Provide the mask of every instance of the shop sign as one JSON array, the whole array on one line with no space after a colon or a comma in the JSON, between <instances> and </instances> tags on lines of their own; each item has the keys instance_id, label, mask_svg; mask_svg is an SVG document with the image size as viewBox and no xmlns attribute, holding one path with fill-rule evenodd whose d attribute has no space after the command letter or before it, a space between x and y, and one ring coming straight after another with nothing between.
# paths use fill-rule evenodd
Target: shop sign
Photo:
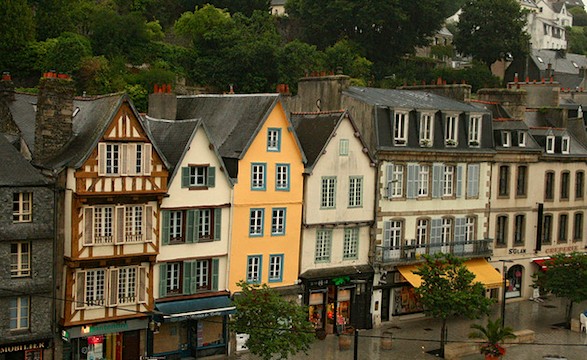
<instances>
[{"instance_id":1,"label":"shop sign","mask_svg":"<svg viewBox=\"0 0 587 360\"><path fill-rule=\"evenodd\" d=\"M524 248L525 249L511 248L513 249L508 249L508 253L511 254L526 254L526 249Z\"/></svg>"},{"instance_id":2,"label":"shop sign","mask_svg":"<svg viewBox=\"0 0 587 360\"><path fill-rule=\"evenodd\" d=\"M95 335L100 335L121 332L143 329L146 329L148 325L148 318L142 319L135 319L117 322L112 322L97 324L92 324L81 326L71 327L66 329L71 339L85 337Z\"/></svg>"},{"instance_id":3,"label":"shop sign","mask_svg":"<svg viewBox=\"0 0 587 360\"><path fill-rule=\"evenodd\" d=\"M552 253L569 252L577 251L578 250L578 246L565 246L567 247L563 247L551 248L545 249L545 253L550 254Z\"/></svg>"},{"instance_id":4,"label":"shop sign","mask_svg":"<svg viewBox=\"0 0 587 360\"><path fill-rule=\"evenodd\" d=\"M109 323L105 324L93 325L82 326L82 334L86 335L97 334L113 333L128 330L128 325L125 321L120 323Z\"/></svg>"},{"instance_id":5,"label":"shop sign","mask_svg":"<svg viewBox=\"0 0 587 360\"><path fill-rule=\"evenodd\" d=\"M43 349L47 348L47 344L46 340L41 342L36 342L28 343L13 345L9 345L0 347L0 354L22 351L39 349Z\"/></svg>"},{"instance_id":6,"label":"shop sign","mask_svg":"<svg viewBox=\"0 0 587 360\"><path fill-rule=\"evenodd\" d=\"M212 312L206 312L206 313L190 315L186 316L186 318L192 319L194 320L201 319L209 317L213 317L222 316L226 314L226 312L220 311L214 311Z\"/></svg>"}]
</instances>

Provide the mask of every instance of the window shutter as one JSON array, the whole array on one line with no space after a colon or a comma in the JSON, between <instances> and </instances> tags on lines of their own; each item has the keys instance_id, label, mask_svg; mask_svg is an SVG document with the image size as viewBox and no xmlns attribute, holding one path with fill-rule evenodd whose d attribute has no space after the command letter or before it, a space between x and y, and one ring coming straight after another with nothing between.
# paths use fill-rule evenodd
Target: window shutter
<instances>
[{"instance_id":1,"label":"window shutter","mask_svg":"<svg viewBox=\"0 0 587 360\"><path fill-rule=\"evenodd\" d=\"M195 267L193 263L193 261L185 261L183 264L183 294L185 295L190 294L192 293L191 288L191 272L192 267Z\"/></svg>"},{"instance_id":2,"label":"window shutter","mask_svg":"<svg viewBox=\"0 0 587 360\"><path fill-rule=\"evenodd\" d=\"M459 164L456 168L456 197L458 198L462 197L463 177L463 166Z\"/></svg>"},{"instance_id":3,"label":"window shutter","mask_svg":"<svg viewBox=\"0 0 587 360\"><path fill-rule=\"evenodd\" d=\"M194 227L195 223L196 214L196 210L187 210L186 223L186 230L185 239L186 243L192 243L196 241L196 236L195 231L198 229Z\"/></svg>"},{"instance_id":4,"label":"window shutter","mask_svg":"<svg viewBox=\"0 0 587 360\"><path fill-rule=\"evenodd\" d=\"M161 212L162 216L162 224L161 241L162 245L167 245L169 244L170 236L170 212L166 210L162 210Z\"/></svg>"},{"instance_id":5,"label":"window shutter","mask_svg":"<svg viewBox=\"0 0 587 360\"><path fill-rule=\"evenodd\" d=\"M93 244L93 240L94 236L93 234L94 228L93 223L94 209L90 207L88 207L84 209L84 232L83 237L84 235L83 241L84 245L89 245Z\"/></svg>"},{"instance_id":6,"label":"window shutter","mask_svg":"<svg viewBox=\"0 0 587 360\"><path fill-rule=\"evenodd\" d=\"M387 198L391 199L392 197L393 183L392 184L393 176L393 169L394 171L393 163L388 163L386 167L386 173L387 193Z\"/></svg>"},{"instance_id":7,"label":"window shutter","mask_svg":"<svg viewBox=\"0 0 587 360\"><path fill-rule=\"evenodd\" d=\"M440 198L442 195L442 188L444 180L444 166L441 164L434 164L432 170L433 170L432 179L432 197L435 198Z\"/></svg>"},{"instance_id":8,"label":"window shutter","mask_svg":"<svg viewBox=\"0 0 587 360\"><path fill-rule=\"evenodd\" d=\"M215 187L215 167L208 167L208 173L207 186L210 187Z\"/></svg>"},{"instance_id":9,"label":"window shutter","mask_svg":"<svg viewBox=\"0 0 587 360\"><path fill-rule=\"evenodd\" d=\"M200 241L199 232L199 224L200 214L200 210L195 210L194 213L194 220L193 224L194 224L193 234L194 234L193 238L194 242L198 242Z\"/></svg>"},{"instance_id":10,"label":"window shutter","mask_svg":"<svg viewBox=\"0 0 587 360\"><path fill-rule=\"evenodd\" d=\"M119 270L117 269L112 269L108 272L110 272L109 297L109 306L116 306L118 303L118 295L119 279L118 274L119 276Z\"/></svg>"},{"instance_id":11,"label":"window shutter","mask_svg":"<svg viewBox=\"0 0 587 360\"><path fill-rule=\"evenodd\" d=\"M384 223L383 242L383 246L386 247L390 247L391 245L391 221L385 221Z\"/></svg>"},{"instance_id":12,"label":"window shutter","mask_svg":"<svg viewBox=\"0 0 587 360\"><path fill-rule=\"evenodd\" d=\"M136 170L137 150L138 145L133 143L131 144L126 144L125 148L128 147L125 158L127 159L126 164L126 165L127 171L126 169L127 174L132 176L135 175L139 175Z\"/></svg>"},{"instance_id":13,"label":"window shutter","mask_svg":"<svg viewBox=\"0 0 587 360\"><path fill-rule=\"evenodd\" d=\"M469 164L467 172L467 197L478 197L479 193L479 174L480 164Z\"/></svg>"},{"instance_id":14,"label":"window shutter","mask_svg":"<svg viewBox=\"0 0 587 360\"><path fill-rule=\"evenodd\" d=\"M194 294L197 293L197 282L196 284L197 278L196 274L197 272L197 261L195 260L193 261L191 261L191 265L190 288L190 293Z\"/></svg>"},{"instance_id":15,"label":"window shutter","mask_svg":"<svg viewBox=\"0 0 587 360\"><path fill-rule=\"evenodd\" d=\"M431 226L430 243L433 244L440 244L442 240L441 237L441 233L442 219L432 219L431 222Z\"/></svg>"},{"instance_id":16,"label":"window shutter","mask_svg":"<svg viewBox=\"0 0 587 360\"><path fill-rule=\"evenodd\" d=\"M181 187L184 188L189 188L190 186L190 168L188 167L182 167L181 170Z\"/></svg>"},{"instance_id":17,"label":"window shutter","mask_svg":"<svg viewBox=\"0 0 587 360\"><path fill-rule=\"evenodd\" d=\"M77 309L81 309L85 308L85 301L86 303L85 296L85 282L86 272L82 271L81 271L77 273L76 274L76 299L75 308Z\"/></svg>"},{"instance_id":18,"label":"window shutter","mask_svg":"<svg viewBox=\"0 0 587 360\"><path fill-rule=\"evenodd\" d=\"M143 155L142 168L143 166L143 174L149 176L151 175L152 166L151 161L152 163L152 145L150 144L144 144Z\"/></svg>"},{"instance_id":19,"label":"window shutter","mask_svg":"<svg viewBox=\"0 0 587 360\"><path fill-rule=\"evenodd\" d=\"M119 206L115 208L115 223L116 225L114 230L115 236L115 244L123 244L125 241L125 228L124 224L125 218L125 207L123 206Z\"/></svg>"},{"instance_id":20,"label":"window shutter","mask_svg":"<svg viewBox=\"0 0 587 360\"><path fill-rule=\"evenodd\" d=\"M167 294L167 263L163 263L159 265L159 298L165 297Z\"/></svg>"},{"instance_id":21,"label":"window shutter","mask_svg":"<svg viewBox=\"0 0 587 360\"><path fill-rule=\"evenodd\" d=\"M456 244L463 245L465 241L465 234L466 218L462 217L463 218L456 218L455 221L455 235L454 239Z\"/></svg>"},{"instance_id":22,"label":"window shutter","mask_svg":"<svg viewBox=\"0 0 587 360\"><path fill-rule=\"evenodd\" d=\"M144 207L145 220L143 226L144 241L151 242L153 239L153 207L148 205Z\"/></svg>"},{"instance_id":23,"label":"window shutter","mask_svg":"<svg viewBox=\"0 0 587 360\"><path fill-rule=\"evenodd\" d=\"M409 164L407 167L407 195L406 193L407 198L415 198L417 195L417 171L418 165L414 164Z\"/></svg>"},{"instance_id":24,"label":"window shutter","mask_svg":"<svg viewBox=\"0 0 587 360\"><path fill-rule=\"evenodd\" d=\"M214 240L221 240L221 222L222 208L218 208L214 209Z\"/></svg>"},{"instance_id":25,"label":"window shutter","mask_svg":"<svg viewBox=\"0 0 587 360\"><path fill-rule=\"evenodd\" d=\"M104 143L99 143L98 146L98 175L103 177L106 173L106 144Z\"/></svg>"},{"instance_id":26,"label":"window shutter","mask_svg":"<svg viewBox=\"0 0 587 360\"><path fill-rule=\"evenodd\" d=\"M138 278L137 285L136 294L138 294L138 302L141 303L146 303L147 297L147 271L146 267L142 266L138 268Z\"/></svg>"},{"instance_id":27,"label":"window shutter","mask_svg":"<svg viewBox=\"0 0 587 360\"><path fill-rule=\"evenodd\" d=\"M217 292L218 288L219 270L219 259L212 259L212 276L211 274L212 282L212 290Z\"/></svg>"},{"instance_id":28,"label":"window shutter","mask_svg":"<svg viewBox=\"0 0 587 360\"><path fill-rule=\"evenodd\" d=\"M118 173L121 175L128 175L129 173L127 168L129 164L128 154L132 151L131 146L134 146L134 144L120 144L119 147L119 169Z\"/></svg>"}]
</instances>

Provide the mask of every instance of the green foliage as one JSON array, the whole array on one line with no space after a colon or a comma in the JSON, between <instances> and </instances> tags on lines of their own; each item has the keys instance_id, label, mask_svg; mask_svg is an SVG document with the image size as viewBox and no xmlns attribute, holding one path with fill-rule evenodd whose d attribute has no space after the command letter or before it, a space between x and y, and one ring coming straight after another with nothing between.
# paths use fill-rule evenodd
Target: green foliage
<instances>
[{"instance_id":1,"label":"green foliage","mask_svg":"<svg viewBox=\"0 0 587 360\"><path fill-rule=\"evenodd\" d=\"M0 52L3 56L0 56L0 67L4 67L6 62L5 55L9 51L13 52L24 48L35 39L35 25L32 11L28 5L26 0L9 0L7 1L0 1Z\"/></svg>"},{"instance_id":2,"label":"green foliage","mask_svg":"<svg viewBox=\"0 0 587 360\"><path fill-rule=\"evenodd\" d=\"M512 339L516 338L511 327L502 327L500 318L493 320L489 319L487 321L487 325L485 326L478 324L472 324L471 328L477 330L469 333L469 338L477 339L481 339L488 343L493 344L499 344L508 339Z\"/></svg>"},{"instance_id":3,"label":"green foliage","mask_svg":"<svg viewBox=\"0 0 587 360\"><path fill-rule=\"evenodd\" d=\"M573 7L569 9L569 13L571 13L573 18L573 23L572 21L573 26L587 26L587 13L584 8L580 7Z\"/></svg>"},{"instance_id":4,"label":"green foliage","mask_svg":"<svg viewBox=\"0 0 587 360\"><path fill-rule=\"evenodd\" d=\"M270 0L245 0L247 1L239 0L195 0L196 6L202 6L206 4L212 5L220 9L226 9L230 14L240 13L248 17L252 16L253 12L258 10L265 12L269 12L270 4Z\"/></svg>"},{"instance_id":5,"label":"green foliage","mask_svg":"<svg viewBox=\"0 0 587 360\"><path fill-rule=\"evenodd\" d=\"M194 12L186 12L176 21L174 28L177 34L188 39L197 47L202 45L202 44L211 33L219 31L227 31L234 25L229 13L224 10L216 8L212 5L205 5L199 9L197 6Z\"/></svg>"},{"instance_id":6,"label":"green foliage","mask_svg":"<svg viewBox=\"0 0 587 360\"><path fill-rule=\"evenodd\" d=\"M265 284L261 285L249 284L241 280L238 284L242 291L234 296L234 302L237 309L230 327L237 332L250 334L246 344L251 353L265 360L269 360L275 356L285 359L301 351L306 353L315 338L314 328L308 317L308 313L306 308L295 303L284 300L272 289Z\"/></svg>"},{"instance_id":7,"label":"green foliage","mask_svg":"<svg viewBox=\"0 0 587 360\"><path fill-rule=\"evenodd\" d=\"M347 40L343 39L338 42L324 51L326 59L325 61L328 69L334 71L342 70L346 74L353 78L361 79L365 81L369 79L371 72L372 63L369 60L362 56L358 46Z\"/></svg>"},{"instance_id":8,"label":"green foliage","mask_svg":"<svg viewBox=\"0 0 587 360\"><path fill-rule=\"evenodd\" d=\"M71 0L30 0L29 3L34 10L35 21L36 25L37 41L43 41L50 38L58 38L63 32L74 31L74 26L70 15L71 11Z\"/></svg>"},{"instance_id":9,"label":"green foliage","mask_svg":"<svg viewBox=\"0 0 587 360\"><path fill-rule=\"evenodd\" d=\"M92 51L89 39L81 35L65 32L55 39L50 39L45 42L47 43L46 52L41 60L43 65L40 70L44 70L53 69L59 72L72 73L78 70L82 59L92 55Z\"/></svg>"},{"instance_id":10,"label":"green foliage","mask_svg":"<svg viewBox=\"0 0 587 360\"><path fill-rule=\"evenodd\" d=\"M298 40L294 40L279 48L277 52L277 58L279 77L279 83L283 83L288 84L291 90L295 90L298 80L312 71L324 68L324 54L317 50L316 46L308 44Z\"/></svg>"},{"instance_id":11,"label":"green foliage","mask_svg":"<svg viewBox=\"0 0 587 360\"><path fill-rule=\"evenodd\" d=\"M587 27L578 26L574 26L568 29L567 33L568 39L568 48L569 52L579 54L587 54Z\"/></svg>"},{"instance_id":12,"label":"green foliage","mask_svg":"<svg viewBox=\"0 0 587 360\"><path fill-rule=\"evenodd\" d=\"M528 50L529 36L524 30L527 19L525 14L522 10L518 1L514 0L470 0L463 6L453 43L458 51L465 55L469 55L482 62L488 67L496 61L505 58L509 52L514 58L524 56Z\"/></svg>"},{"instance_id":13,"label":"green foliage","mask_svg":"<svg viewBox=\"0 0 587 360\"><path fill-rule=\"evenodd\" d=\"M124 90L128 94L132 101L136 109L140 112L146 112L148 109L148 91L143 86L139 84L133 85L127 85Z\"/></svg>"}]
</instances>

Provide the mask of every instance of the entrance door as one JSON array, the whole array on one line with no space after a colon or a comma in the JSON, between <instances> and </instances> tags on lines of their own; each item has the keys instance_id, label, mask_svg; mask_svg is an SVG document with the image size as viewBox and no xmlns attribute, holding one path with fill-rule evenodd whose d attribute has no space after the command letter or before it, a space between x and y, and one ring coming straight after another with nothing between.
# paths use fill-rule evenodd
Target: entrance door
<instances>
[{"instance_id":1,"label":"entrance door","mask_svg":"<svg viewBox=\"0 0 587 360\"><path fill-rule=\"evenodd\" d=\"M384 288L382 289L381 310L381 321L389 321L389 313L390 293L391 289L389 288Z\"/></svg>"},{"instance_id":2,"label":"entrance door","mask_svg":"<svg viewBox=\"0 0 587 360\"><path fill-rule=\"evenodd\" d=\"M139 347L140 345L140 334L139 330L134 330L136 331L131 331L123 332L122 355L122 359L125 360L139 359L141 355Z\"/></svg>"}]
</instances>

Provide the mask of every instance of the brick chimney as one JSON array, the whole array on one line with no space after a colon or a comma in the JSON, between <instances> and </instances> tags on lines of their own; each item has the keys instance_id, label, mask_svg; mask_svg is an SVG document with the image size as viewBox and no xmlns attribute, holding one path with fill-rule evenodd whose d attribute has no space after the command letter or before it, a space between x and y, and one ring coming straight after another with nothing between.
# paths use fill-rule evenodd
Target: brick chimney
<instances>
[{"instance_id":1,"label":"brick chimney","mask_svg":"<svg viewBox=\"0 0 587 360\"><path fill-rule=\"evenodd\" d=\"M160 85L154 85L154 92L149 95L148 104L148 114L150 117L158 119L175 120L177 115L177 101L176 94L173 93L171 84L164 84Z\"/></svg>"},{"instance_id":2,"label":"brick chimney","mask_svg":"<svg viewBox=\"0 0 587 360\"><path fill-rule=\"evenodd\" d=\"M68 77L58 77L53 73L46 73L44 77L40 79L37 103L34 156L38 160L47 159L57 154L62 147L72 137L72 116L74 108L73 103L73 99L75 92L74 82Z\"/></svg>"},{"instance_id":3,"label":"brick chimney","mask_svg":"<svg viewBox=\"0 0 587 360\"><path fill-rule=\"evenodd\" d=\"M13 135L17 135L20 134L20 131L14 122L9 106L10 103L15 100L15 87L12 81L11 77L9 73L5 72L0 80L0 132Z\"/></svg>"}]
</instances>

